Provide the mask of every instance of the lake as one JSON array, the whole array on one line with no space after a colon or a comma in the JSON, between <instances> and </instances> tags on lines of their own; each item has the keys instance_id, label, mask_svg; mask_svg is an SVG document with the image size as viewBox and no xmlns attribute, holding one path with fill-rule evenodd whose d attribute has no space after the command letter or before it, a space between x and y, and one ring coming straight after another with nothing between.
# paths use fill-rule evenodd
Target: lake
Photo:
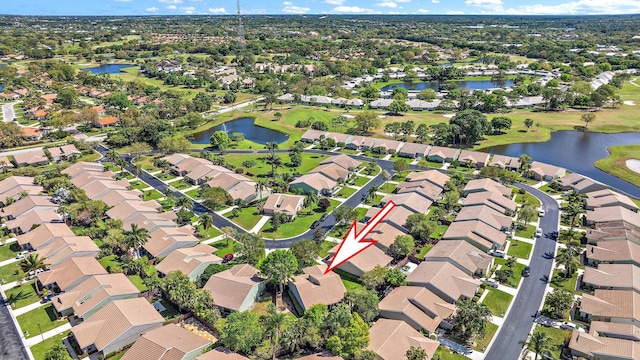
<instances>
[{"instance_id":1,"label":"lake","mask_svg":"<svg viewBox=\"0 0 640 360\"><path fill-rule=\"evenodd\" d=\"M103 64L101 65L96 67L88 68L83 69L89 71L95 75L107 73L108 74L116 74L121 72L121 69L126 68L134 67L137 65L133 64Z\"/></svg>"},{"instance_id":2,"label":"lake","mask_svg":"<svg viewBox=\"0 0 640 360\"><path fill-rule=\"evenodd\" d=\"M495 154L499 154L517 157L524 153L529 155L536 161L552 164L579 173L623 191L633 196L640 198L640 188L600 170L593 165L595 161L608 156L607 148L615 145L640 144L640 132L632 132L612 134L596 133L573 131L559 131L551 133L551 138L548 142L511 144L490 147L481 150Z\"/></svg>"},{"instance_id":3,"label":"lake","mask_svg":"<svg viewBox=\"0 0 640 360\"><path fill-rule=\"evenodd\" d=\"M424 82L391 84L383 87L380 91L392 91L393 88L400 87L409 90L414 90L421 91L430 88L437 92L440 88L440 81L422 81ZM491 80L470 80L468 81L451 81L451 83L455 83L459 89L465 88L471 91L478 90L484 90L501 87ZM504 86L510 87L514 85L513 80L504 80Z\"/></svg>"},{"instance_id":4,"label":"lake","mask_svg":"<svg viewBox=\"0 0 640 360\"><path fill-rule=\"evenodd\" d=\"M195 144L206 144L210 143L210 136L215 132L220 130L228 132L229 135L234 132L240 132L244 134L245 139L264 145L268 142L282 143L288 139L288 135L280 132L255 125L253 118L246 117L230 121L203 131L192 135L191 142Z\"/></svg>"}]
</instances>

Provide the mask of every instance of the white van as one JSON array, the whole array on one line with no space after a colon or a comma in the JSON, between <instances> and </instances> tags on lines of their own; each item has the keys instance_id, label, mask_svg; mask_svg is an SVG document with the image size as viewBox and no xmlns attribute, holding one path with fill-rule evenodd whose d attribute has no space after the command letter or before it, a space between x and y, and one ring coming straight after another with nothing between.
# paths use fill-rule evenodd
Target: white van
<instances>
[{"instance_id":1,"label":"white van","mask_svg":"<svg viewBox=\"0 0 640 360\"><path fill-rule=\"evenodd\" d=\"M504 258L506 257L506 253L502 250L493 250L492 252L491 250L491 255L492 255L496 257Z\"/></svg>"}]
</instances>

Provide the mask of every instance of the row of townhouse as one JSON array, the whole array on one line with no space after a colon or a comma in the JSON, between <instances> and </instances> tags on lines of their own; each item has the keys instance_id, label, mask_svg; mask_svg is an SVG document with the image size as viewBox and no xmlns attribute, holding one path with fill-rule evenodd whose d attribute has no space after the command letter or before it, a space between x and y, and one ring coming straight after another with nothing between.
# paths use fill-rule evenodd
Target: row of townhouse
<instances>
[{"instance_id":1,"label":"row of townhouse","mask_svg":"<svg viewBox=\"0 0 640 360\"><path fill-rule=\"evenodd\" d=\"M588 245L583 255L584 262L587 266L582 276L581 287L589 292L584 293L578 307L578 315L582 320L590 322L588 333L574 331L568 345L572 356L588 359L632 359L640 358L640 217L638 206L627 197L607 189L601 189L602 185L570 173L561 183L569 188L587 194L584 200L587 213L585 221L591 228L587 228L586 236Z\"/></svg>"},{"instance_id":2,"label":"row of townhouse","mask_svg":"<svg viewBox=\"0 0 640 360\"><path fill-rule=\"evenodd\" d=\"M354 159L347 155L337 155L328 158L323 161L314 169L290 182L289 187L293 192L298 191L302 193L315 193L330 196L340 182L345 182L355 174L355 172L362 162ZM266 212L275 212L277 203L267 201L268 205L265 209Z\"/></svg>"}]
</instances>

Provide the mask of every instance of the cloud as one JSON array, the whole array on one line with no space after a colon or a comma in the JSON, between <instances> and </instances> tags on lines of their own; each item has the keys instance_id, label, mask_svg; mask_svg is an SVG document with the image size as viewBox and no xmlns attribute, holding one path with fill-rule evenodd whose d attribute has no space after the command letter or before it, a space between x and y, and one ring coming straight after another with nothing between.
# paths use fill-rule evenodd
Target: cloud
<instances>
[{"instance_id":1,"label":"cloud","mask_svg":"<svg viewBox=\"0 0 640 360\"><path fill-rule=\"evenodd\" d=\"M441 1L439 0L431 0L432 3L437 4Z\"/></svg>"},{"instance_id":2,"label":"cloud","mask_svg":"<svg viewBox=\"0 0 640 360\"><path fill-rule=\"evenodd\" d=\"M380 13L380 12L365 8L363 8L356 6L339 6L334 8L332 12L337 13L354 13L371 14Z\"/></svg>"},{"instance_id":3,"label":"cloud","mask_svg":"<svg viewBox=\"0 0 640 360\"><path fill-rule=\"evenodd\" d=\"M190 7L182 7L179 9L185 13L183 14L188 14L186 15L193 14L195 12L196 8L192 6L188 6Z\"/></svg>"},{"instance_id":4,"label":"cloud","mask_svg":"<svg viewBox=\"0 0 640 360\"><path fill-rule=\"evenodd\" d=\"M158 10L158 8L154 7L148 7L150 8L146 8L145 11L148 12L157 12Z\"/></svg>"},{"instance_id":5,"label":"cloud","mask_svg":"<svg viewBox=\"0 0 640 360\"><path fill-rule=\"evenodd\" d=\"M283 2L284 7L281 12L292 14L303 14L309 12L311 9L307 7L302 7L294 5L292 2L289 1Z\"/></svg>"},{"instance_id":6,"label":"cloud","mask_svg":"<svg viewBox=\"0 0 640 360\"><path fill-rule=\"evenodd\" d=\"M493 6L500 5L502 4L502 0L465 0L465 4L469 6Z\"/></svg>"},{"instance_id":7,"label":"cloud","mask_svg":"<svg viewBox=\"0 0 640 360\"><path fill-rule=\"evenodd\" d=\"M396 8L398 7L397 3L396 3L392 1L385 1L375 4L375 6L382 7Z\"/></svg>"},{"instance_id":8,"label":"cloud","mask_svg":"<svg viewBox=\"0 0 640 360\"><path fill-rule=\"evenodd\" d=\"M423 14L429 13L429 10L427 9L418 9L417 12Z\"/></svg>"},{"instance_id":9,"label":"cloud","mask_svg":"<svg viewBox=\"0 0 640 360\"><path fill-rule=\"evenodd\" d=\"M179 4L183 2L183 0L157 0L162 3L175 4Z\"/></svg>"},{"instance_id":10,"label":"cloud","mask_svg":"<svg viewBox=\"0 0 640 360\"><path fill-rule=\"evenodd\" d=\"M325 0L324 2L331 5L341 5L346 1L344 0Z\"/></svg>"},{"instance_id":11,"label":"cloud","mask_svg":"<svg viewBox=\"0 0 640 360\"><path fill-rule=\"evenodd\" d=\"M401 3L409 3L412 1L410 0L395 0L396 2Z\"/></svg>"},{"instance_id":12,"label":"cloud","mask_svg":"<svg viewBox=\"0 0 640 360\"><path fill-rule=\"evenodd\" d=\"M175 10L178 8L174 5L170 5L165 8L168 10Z\"/></svg>"},{"instance_id":13,"label":"cloud","mask_svg":"<svg viewBox=\"0 0 640 360\"><path fill-rule=\"evenodd\" d=\"M636 0L610 0L606 1L598 0L580 0L550 5L537 4L517 6L512 8L504 9L502 13L509 14L540 15L586 15L609 14L628 14L640 12L640 3Z\"/></svg>"},{"instance_id":14,"label":"cloud","mask_svg":"<svg viewBox=\"0 0 640 360\"><path fill-rule=\"evenodd\" d=\"M223 14L227 13L226 9L223 7L219 7L221 8L209 8L208 11L209 13L216 14Z\"/></svg>"}]
</instances>

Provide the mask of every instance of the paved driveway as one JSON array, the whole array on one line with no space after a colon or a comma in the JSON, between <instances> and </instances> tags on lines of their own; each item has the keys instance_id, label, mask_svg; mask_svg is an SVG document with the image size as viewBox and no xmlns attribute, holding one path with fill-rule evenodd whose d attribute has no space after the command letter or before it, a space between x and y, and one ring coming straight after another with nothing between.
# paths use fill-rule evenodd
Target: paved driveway
<instances>
[{"instance_id":1,"label":"paved driveway","mask_svg":"<svg viewBox=\"0 0 640 360\"><path fill-rule=\"evenodd\" d=\"M543 300L546 283L551 274L553 259L544 256L545 253L555 253L555 241L547 236L550 232L558 230L559 220L559 207L556 201L544 192L525 185L515 184L520 188L524 188L530 193L540 199L547 214L541 218L540 226L543 230L544 235L536 240L531 259L531 276L524 279L510 311L494 342L485 357L486 359L519 360L522 349L521 341L526 339L533 326L535 313L540 309Z\"/></svg>"}]
</instances>

